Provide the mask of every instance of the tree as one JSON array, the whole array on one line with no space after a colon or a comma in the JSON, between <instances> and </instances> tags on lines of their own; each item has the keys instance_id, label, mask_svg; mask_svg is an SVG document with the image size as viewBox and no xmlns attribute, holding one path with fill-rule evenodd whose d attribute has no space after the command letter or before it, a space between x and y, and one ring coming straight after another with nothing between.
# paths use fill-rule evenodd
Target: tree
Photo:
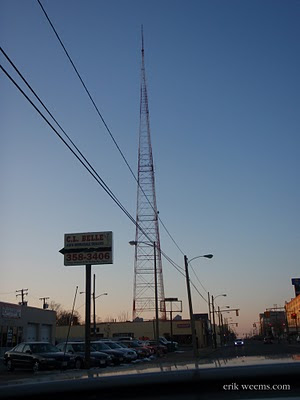
<instances>
[{"instance_id":1,"label":"tree","mask_svg":"<svg viewBox=\"0 0 300 400\"><path fill-rule=\"evenodd\" d=\"M125 322L129 320L128 316L128 312L124 311L122 311L118 316L118 321L121 322Z\"/></svg>"},{"instance_id":2,"label":"tree","mask_svg":"<svg viewBox=\"0 0 300 400\"><path fill-rule=\"evenodd\" d=\"M64 309L63 308L60 303L54 303L56 302L52 301L49 308L54 311L56 312L56 326L69 326L72 315L72 311L68 311ZM74 310L73 314L72 325L80 325L81 323L81 317L78 311Z\"/></svg>"}]
</instances>

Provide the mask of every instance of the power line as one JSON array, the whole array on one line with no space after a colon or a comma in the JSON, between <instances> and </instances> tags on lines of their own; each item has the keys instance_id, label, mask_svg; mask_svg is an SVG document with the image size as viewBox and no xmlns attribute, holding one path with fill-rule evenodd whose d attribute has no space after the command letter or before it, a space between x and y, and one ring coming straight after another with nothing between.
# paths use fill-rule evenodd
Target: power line
<instances>
[{"instance_id":1,"label":"power line","mask_svg":"<svg viewBox=\"0 0 300 400\"><path fill-rule=\"evenodd\" d=\"M50 127L59 138L68 148L83 166L111 198L117 205L125 214L145 235L150 242L151 240L147 234L143 232L143 230L114 194L95 170L68 135L57 121L52 114L44 104L40 98L33 89L9 57L0 46L0 50L12 66L29 89L34 95L46 111L62 131L76 150L85 161L89 167L88 167L65 140L38 108L17 83L5 69L0 63L0 68L9 79L17 88L38 113ZM161 250L160 250L162 254L181 275L185 277L185 274L180 270L184 269L177 264ZM191 282L193 286L200 296L206 301L206 300L201 294L193 283ZM93 172L89 169L91 168Z\"/></svg>"},{"instance_id":2,"label":"power line","mask_svg":"<svg viewBox=\"0 0 300 400\"><path fill-rule=\"evenodd\" d=\"M145 197L155 212L152 204L143 189L142 189L138 180L128 162L125 156L113 135L110 129L104 119L100 111L92 97L78 70L75 65L71 57L54 26L40 0L37 0L42 10L54 33L64 51L76 74L95 109L106 129L113 142L117 148L120 154L129 170L131 174L143 193ZM184 253L174 239L159 216L158 217L160 222L173 242L181 253L184 255Z\"/></svg>"},{"instance_id":3,"label":"power line","mask_svg":"<svg viewBox=\"0 0 300 400\"><path fill-rule=\"evenodd\" d=\"M196 277L196 278L202 287L205 291L207 294L208 292L201 282L196 273L191 263L188 265L190 265L193 272Z\"/></svg>"},{"instance_id":4,"label":"power line","mask_svg":"<svg viewBox=\"0 0 300 400\"><path fill-rule=\"evenodd\" d=\"M65 140L38 108L26 94L16 82L5 69L1 64L0 67L5 74L18 89L50 127L84 167L110 197L132 222L136 225L138 225L139 229L143 232L143 230L118 199L106 184L79 150L71 140L68 135L65 134L73 145L89 166L88 167ZM52 115L43 104L30 86L27 82L23 76L22 78L23 80L37 98L41 103L48 113L52 116ZM15 66L14 67L20 76L22 75ZM1 52L6 55L2 48L0 48ZM148 236L146 233L145 235L147 238ZM89 169L91 168L93 172Z\"/></svg>"}]
</instances>

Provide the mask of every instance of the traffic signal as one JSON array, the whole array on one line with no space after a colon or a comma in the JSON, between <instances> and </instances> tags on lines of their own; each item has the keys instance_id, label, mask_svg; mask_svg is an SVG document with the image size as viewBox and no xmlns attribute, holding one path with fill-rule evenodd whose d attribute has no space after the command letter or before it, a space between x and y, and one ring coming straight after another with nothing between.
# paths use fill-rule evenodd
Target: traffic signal
<instances>
[{"instance_id":1,"label":"traffic signal","mask_svg":"<svg viewBox=\"0 0 300 400\"><path fill-rule=\"evenodd\" d=\"M294 313L291 313L291 318L293 319L297 319L297 315L294 311Z\"/></svg>"}]
</instances>

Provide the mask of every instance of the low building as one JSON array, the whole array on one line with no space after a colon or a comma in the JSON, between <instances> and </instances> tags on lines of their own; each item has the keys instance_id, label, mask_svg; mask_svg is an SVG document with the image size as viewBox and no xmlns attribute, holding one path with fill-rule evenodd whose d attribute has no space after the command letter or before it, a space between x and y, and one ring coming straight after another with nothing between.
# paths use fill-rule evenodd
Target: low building
<instances>
[{"instance_id":1,"label":"low building","mask_svg":"<svg viewBox=\"0 0 300 400\"><path fill-rule=\"evenodd\" d=\"M12 348L17 344L23 341L47 341L54 343L55 339L56 317L56 312L51 310L46 310L25 305L19 305L10 303L0 302L0 349Z\"/></svg>"},{"instance_id":2,"label":"low building","mask_svg":"<svg viewBox=\"0 0 300 400\"><path fill-rule=\"evenodd\" d=\"M91 324L91 338L94 339L108 338L129 337L140 339L149 339L153 340L155 337L155 321L154 321L124 322L105 322L96 324L96 334ZM186 320L173 320L159 321L159 334L169 339L171 338L171 330L173 333L173 340L182 345L191 345L192 343L191 327L190 320ZM201 320L195 321L196 335L198 346L200 348L207 346L206 328L205 321ZM77 325L71 327L69 335L69 340L84 340L85 336L85 325ZM56 341L61 342L66 340L68 333L68 326L63 326L61 327L56 327ZM172 331L171 328L171 322L172 324Z\"/></svg>"},{"instance_id":3,"label":"low building","mask_svg":"<svg viewBox=\"0 0 300 400\"><path fill-rule=\"evenodd\" d=\"M285 311L273 310L268 310L263 313L259 314L260 332L261 336L267 336L279 338L282 338L286 332L286 316Z\"/></svg>"},{"instance_id":4,"label":"low building","mask_svg":"<svg viewBox=\"0 0 300 400\"><path fill-rule=\"evenodd\" d=\"M300 331L299 327L300 319L300 294L299 294L289 302L286 302L285 307L287 319L287 326L288 332L291 336L295 336L299 334Z\"/></svg>"}]
</instances>

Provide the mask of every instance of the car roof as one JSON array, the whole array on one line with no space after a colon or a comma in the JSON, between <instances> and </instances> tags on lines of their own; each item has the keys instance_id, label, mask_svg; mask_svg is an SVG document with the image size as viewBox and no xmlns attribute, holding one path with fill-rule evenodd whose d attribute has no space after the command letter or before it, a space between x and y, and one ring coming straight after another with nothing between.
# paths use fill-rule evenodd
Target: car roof
<instances>
[{"instance_id":1,"label":"car roof","mask_svg":"<svg viewBox=\"0 0 300 400\"><path fill-rule=\"evenodd\" d=\"M27 341L29 342L24 342L18 344L52 344L51 342L43 341Z\"/></svg>"}]
</instances>

